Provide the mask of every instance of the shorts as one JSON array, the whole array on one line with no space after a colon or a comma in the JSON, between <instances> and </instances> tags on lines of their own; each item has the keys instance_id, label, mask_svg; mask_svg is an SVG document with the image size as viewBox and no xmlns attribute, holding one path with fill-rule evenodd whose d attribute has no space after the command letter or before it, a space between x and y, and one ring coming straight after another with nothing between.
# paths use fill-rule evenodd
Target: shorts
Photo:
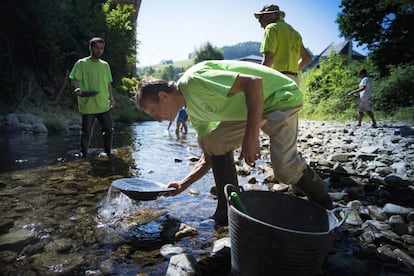
<instances>
[{"instance_id":1,"label":"shorts","mask_svg":"<svg viewBox=\"0 0 414 276\"><path fill-rule=\"evenodd\" d=\"M371 100L369 99L360 99L359 102L358 107L358 111L361 112L366 112L371 111Z\"/></svg>"}]
</instances>

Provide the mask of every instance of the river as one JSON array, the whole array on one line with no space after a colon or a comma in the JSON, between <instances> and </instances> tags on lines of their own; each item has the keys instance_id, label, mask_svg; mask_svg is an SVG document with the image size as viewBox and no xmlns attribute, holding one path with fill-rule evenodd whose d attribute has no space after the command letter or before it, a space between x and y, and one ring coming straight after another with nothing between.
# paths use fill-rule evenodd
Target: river
<instances>
[{"instance_id":1,"label":"river","mask_svg":"<svg viewBox=\"0 0 414 276\"><path fill-rule=\"evenodd\" d=\"M214 241L229 234L228 227L215 227L209 216L214 212L216 201L209 191L215 182L211 172L201 179L180 195L173 197L161 197L152 201L133 201L111 187L112 181L127 177L138 177L166 183L180 179L190 171L200 153L194 131L190 128L188 134L176 137L173 129L167 132L167 123L145 122L128 125L116 124L114 142L115 157L109 160L100 156L102 145L96 129L91 147L91 156L85 160L78 157L79 131L68 132L52 135L0 135L0 275L138 275L165 275L169 262L169 255L162 254L167 245L203 261L209 255ZM381 127L374 129L366 127L354 128L349 124L305 121L300 126L301 136L299 146L306 160L326 160L335 152L338 157L351 159L341 163L348 168L360 168L359 174L384 172L384 164L368 158L380 158L390 164L388 170L413 175L412 159L413 153L413 141L411 137L400 137L394 133L400 123L381 122ZM383 227L385 222L363 212L358 223L345 222L322 268L323 275L412 275L414 264L412 256L412 221L403 223L398 235L390 230L373 229L370 223L374 221ZM413 208L412 199L414 188L411 181L403 181L402 186L388 187L374 181L341 182L342 177L337 181L326 179L333 195L342 195L334 202L339 206L348 206L351 202L381 209L387 202ZM262 140L262 158L256 162L256 166L245 171L242 166L238 166L239 183L244 185L253 179L255 189L262 187L269 170L268 142ZM184 224L196 231L185 237L175 239L173 230ZM371 152L373 147L378 154L360 155L358 151L364 149ZM393 229L393 225L386 225L387 229ZM368 157L362 161L358 156Z\"/></svg>"},{"instance_id":2,"label":"river","mask_svg":"<svg viewBox=\"0 0 414 276\"><path fill-rule=\"evenodd\" d=\"M211 172L191 187L200 195L192 195L186 192L174 197L160 197L154 201L133 201L121 194L110 189L111 182L122 177L139 177L166 183L180 179L190 171L193 165L191 158L201 156L193 129L187 134L176 138L174 126L167 132L167 123L143 122L130 125L115 124L114 145L115 157L112 161L99 157L102 147L97 125L91 145L91 157L82 160L77 157L80 132L76 131L52 135L38 134L27 134L1 137L0 193L2 197L0 208L2 215L0 226L0 253L2 264L1 275L36 273L40 275L56 273L132 275L142 272L152 275L164 275L169 259L160 254L160 249L164 244L172 243L186 252L198 256L208 254L213 241L217 236L213 221L207 218L214 212L216 202L209 191L214 182ZM165 225L174 222L186 223L199 231L193 237L172 241L164 236Z\"/></svg>"}]
</instances>

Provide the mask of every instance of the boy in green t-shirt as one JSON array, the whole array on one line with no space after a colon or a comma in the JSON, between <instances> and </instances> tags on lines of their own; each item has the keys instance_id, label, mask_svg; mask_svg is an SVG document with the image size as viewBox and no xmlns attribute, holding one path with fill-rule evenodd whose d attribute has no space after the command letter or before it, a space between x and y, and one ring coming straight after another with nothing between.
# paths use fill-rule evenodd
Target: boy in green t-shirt
<instances>
[{"instance_id":1,"label":"boy in green t-shirt","mask_svg":"<svg viewBox=\"0 0 414 276\"><path fill-rule=\"evenodd\" d=\"M112 150L113 123L110 111L115 105L115 101L112 94L112 77L110 68L108 63L101 59L104 49L105 43L103 38L95 37L90 40L89 44L90 56L78 60L73 67L69 76L75 88L73 92L78 96L78 106L79 110L82 115L81 146L81 152L83 157L87 157L90 141L94 125L96 118L100 122L102 129L103 140L105 152L109 158Z\"/></svg>"},{"instance_id":2,"label":"boy in green t-shirt","mask_svg":"<svg viewBox=\"0 0 414 276\"><path fill-rule=\"evenodd\" d=\"M185 106L190 120L197 133L199 144L204 153L188 175L179 181L170 182L168 186L177 188L171 195L179 194L207 173L212 167L215 180L218 199L218 205L213 217L218 224L227 224L227 203L223 189L227 183L238 185L238 181L233 158L233 151L241 146L240 160L244 159L247 164L253 165L260 156L259 133L260 129L270 137L271 149L271 159L275 178L282 182L293 185L315 202L326 208L332 208L332 202L322 181L306 164L297 151L298 113L302 105L302 94L295 82L277 71L267 67L249 62L220 60L222 61L205 61L195 65L185 72L176 84L159 79L149 78L141 80L137 95L137 106L160 121L167 120L172 122L180 109Z\"/></svg>"}]
</instances>

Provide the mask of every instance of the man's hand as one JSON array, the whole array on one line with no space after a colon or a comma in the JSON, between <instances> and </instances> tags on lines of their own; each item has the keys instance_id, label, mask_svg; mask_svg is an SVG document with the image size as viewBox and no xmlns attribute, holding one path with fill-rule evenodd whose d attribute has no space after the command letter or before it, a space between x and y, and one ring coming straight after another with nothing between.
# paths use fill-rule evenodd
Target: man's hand
<instances>
[{"instance_id":1,"label":"man's hand","mask_svg":"<svg viewBox=\"0 0 414 276\"><path fill-rule=\"evenodd\" d=\"M82 90L78 87L79 88L75 88L73 91L74 94L78 96L82 95Z\"/></svg>"},{"instance_id":2,"label":"man's hand","mask_svg":"<svg viewBox=\"0 0 414 276\"><path fill-rule=\"evenodd\" d=\"M239 157L239 161L244 159L247 164L251 166L253 166L256 160L260 159L260 143L258 139L255 139L251 141L248 138L246 134L241 148L241 152Z\"/></svg>"},{"instance_id":3,"label":"man's hand","mask_svg":"<svg viewBox=\"0 0 414 276\"><path fill-rule=\"evenodd\" d=\"M183 188L182 185L178 182L170 182L167 186L167 188L175 188L175 190L174 191L170 191L166 196L175 196L179 194L185 190L184 186Z\"/></svg>"}]
</instances>

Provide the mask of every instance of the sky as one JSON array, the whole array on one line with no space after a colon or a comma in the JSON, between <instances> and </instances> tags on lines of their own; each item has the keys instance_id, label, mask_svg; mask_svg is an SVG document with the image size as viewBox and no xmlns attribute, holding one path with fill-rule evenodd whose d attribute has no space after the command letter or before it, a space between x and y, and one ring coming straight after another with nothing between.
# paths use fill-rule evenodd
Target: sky
<instances>
[{"instance_id":1,"label":"sky","mask_svg":"<svg viewBox=\"0 0 414 276\"><path fill-rule=\"evenodd\" d=\"M259 0L254 1L245 0L142 0L138 16L137 39L139 43L137 48L138 66L145 66L158 64L162 60L170 60L174 61L188 59L189 54L200 47L203 43L208 42L217 47L230 46L243 42L251 41L262 42L263 30L253 13L260 10L265 4L277 4L281 10L285 12L285 21L293 26L302 35L303 45L315 55L320 54L330 43L344 41L339 32L338 25L335 21L340 10L339 5L342 0L278 0L274 2ZM365 55L367 50L357 47L354 41L354 49Z\"/></svg>"}]
</instances>

